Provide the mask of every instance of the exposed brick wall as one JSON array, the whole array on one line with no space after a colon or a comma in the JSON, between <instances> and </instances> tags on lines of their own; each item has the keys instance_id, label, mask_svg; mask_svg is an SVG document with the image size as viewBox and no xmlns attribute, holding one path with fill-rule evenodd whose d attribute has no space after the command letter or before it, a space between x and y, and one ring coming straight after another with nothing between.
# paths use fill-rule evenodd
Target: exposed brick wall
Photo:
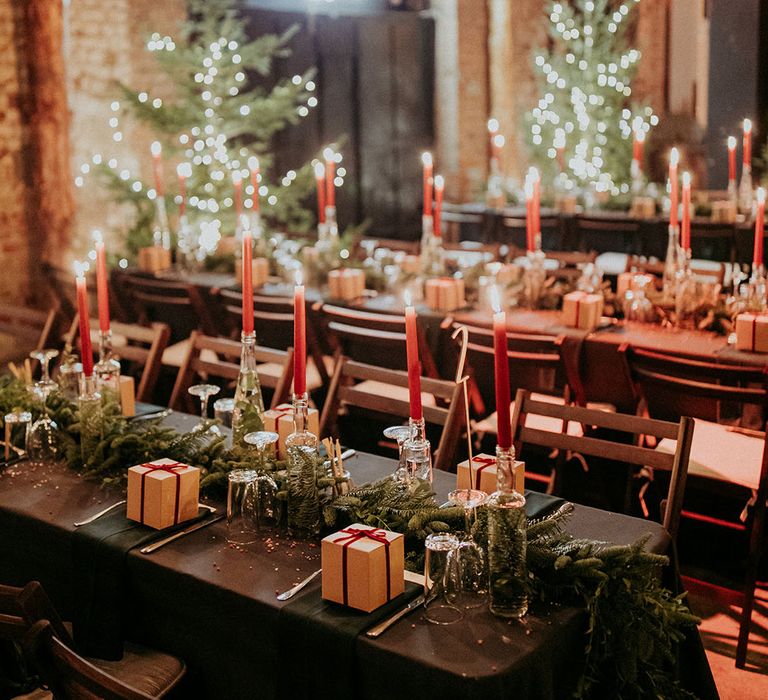
<instances>
[{"instance_id":1,"label":"exposed brick wall","mask_svg":"<svg viewBox=\"0 0 768 700\"><path fill-rule=\"evenodd\" d=\"M25 185L22 154L25 140L21 107L24 64L22 57L22 38L18 30L20 23L20 9L16 0L0 0L0 269L4 270L0 278L0 301L22 302L26 300L28 281L28 266L27 261L29 253L25 204L27 190Z\"/></svg>"}]
</instances>

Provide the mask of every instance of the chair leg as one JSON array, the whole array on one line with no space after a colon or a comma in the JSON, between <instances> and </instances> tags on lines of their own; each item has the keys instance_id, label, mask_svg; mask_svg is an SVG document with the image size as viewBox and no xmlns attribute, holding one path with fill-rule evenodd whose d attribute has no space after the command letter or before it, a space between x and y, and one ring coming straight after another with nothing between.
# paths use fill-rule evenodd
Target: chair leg
<instances>
[{"instance_id":1,"label":"chair leg","mask_svg":"<svg viewBox=\"0 0 768 700\"><path fill-rule=\"evenodd\" d=\"M743 603L736 654L736 668L745 668L753 608L758 566L762 549L762 541L766 507L764 493L761 500L759 493L755 508L754 518L751 529L749 551L747 562Z\"/></svg>"}]
</instances>

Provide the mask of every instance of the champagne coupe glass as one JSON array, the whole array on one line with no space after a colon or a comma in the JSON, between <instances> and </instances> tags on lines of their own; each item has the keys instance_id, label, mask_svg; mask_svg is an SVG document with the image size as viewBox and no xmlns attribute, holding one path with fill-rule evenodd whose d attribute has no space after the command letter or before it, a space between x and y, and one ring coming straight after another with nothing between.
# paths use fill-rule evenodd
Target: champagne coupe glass
<instances>
[{"instance_id":1,"label":"champagne coupe glass","mask_svg":"<svg viewBox=\"0 0 768 700\"><path fill-rule=\"evenodd\" d=\"M277 442L279 438L277 432L265 431L256 431L246 434L243 439L246 443L256 448L258 456L259 468L263 470L265 466L266 449Z\"/></svg>"},{"instance_id":2,"label":"champagne coupe glass","mask_svg":"<svg viewBox=\"0 0 768 700\"><path fill-rule=\"evenodd\" d=\"M203 425L207 419L208 415L208 405L210 397L214 396L220 392L220 387L209 384L199 384L189 387L188 393L199 398L201 405L201 420L199 425Z\"/></svg>"},{"instance_id":3,"label":"champagne coupe glass","mask_svg":"<svg viewBox=\"0 0 768 700\"><path fill-rule=\"evenodd\" d=\"M476 508L485 502L487 495L478 489L467 488L453 491L449 495L449 499L454 505L464 508L465 524L465 535L460 539L457 551L457 563L459 583L458 604L468 609L479 607L485 604L487 599L487 577L486 559L483 549L474 540L471 529L472 523L472 516Z\"/></svg>"},{"instance_id":4,"label":"champagne coupe glass","mask_svg":"<svg viewBox=\"0 0 768 700\"><path fill-rule=\"evenodd\" d=\"M49 395L57 385L53 382L43 380L28 388L34 397L40 401L42 410L41 416L33 423L27 436L26 451L31 460L42 461L51 461L56 459L60 449L58 432L58 427L55 421L48 415L46 403Z\"/></svg>"},{"instance_id":5,"label":"champagne coupe glass","mask_svg":"<svg viewBox=\"0 0 768 700\"><path fill-rule=\"evenodd\" d=\"M256 431L245 435L243 439L247 444L255 447L259 456L259 464L253 484L254 507L253 512L255 528L258 532L267 529L274 529L280 526L283 514L283 503L278 496L279 489L273 476L265 471L267 449L278 441L278 434L270 431Z\"/></svg>"},{"instance_id":6,"label":"champagne coupe glass","mask_svg":"<svg viewBox=\"0 0 768 700\"><path fill-rule=\"evenodd\" d=\"M409 480L408 470L406 469L403 446L405 442L411 435L411 427L406 425L399 425L386 428L383 432L384 436L388 439L396 441L398 446L399 460L398 466L393 476L395 480L402 484L407 484Z\"/></svg>"},{"instance_id":7,"label":"champagne coupe glass","mask_svg":"<svg viewBox=\"0 0 768 700\"><path fill-rule=\"evenodd\" d=\"M59 386L51 379L49 371L50 361L59 355L59 351L54 349L44 349L30 352L30 357L39 361L41 368L41 378L36 384L41 387L44 385L49 386L51 392Z\"/></svg>"}]
</instances>

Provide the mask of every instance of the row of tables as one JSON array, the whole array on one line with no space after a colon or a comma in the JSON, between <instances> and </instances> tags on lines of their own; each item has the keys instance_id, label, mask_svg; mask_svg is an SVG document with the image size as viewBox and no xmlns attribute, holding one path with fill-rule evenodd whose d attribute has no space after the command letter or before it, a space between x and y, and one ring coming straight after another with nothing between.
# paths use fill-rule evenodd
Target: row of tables
<instances>
[{"instance_id":1,"label":"row of tables","mask_svg":"<svg viewBox=\"0 0 768 700\"><path fill-rule=\"evenodd\" d=\"M225 543L226 525L220 522L176 541L149 556L132 549L125 558L124 597L115 602L127 625L127 638L179 656L189 665L184 697L203 698L353 697L358 698L426 697L459 698L560 698L569 696L581 671L587 618L582 610L564 606L542 611L534 608L523 623L510 623L494 617L484 609L470 611L463 621L450 627L430 625L415 611L376 640L357 633L350 638L345 630L365 628L365 618L320 601L317 582L295 602L279 603L275 596L319 567L319 547L314 543L293 542L282 537L268 537L248 547L231 547ZM118 499L119 495L86 481L60 464L21 462L0 475L0 581L18 586L33 578L41 581L64 616L71 616L79 575L72 562L73 524ZM628 544L650 533L649 550L673 555L667 533L656 523L577 505L567 530L575 536ZM718 697L697 631L693 630L682 646L677 669L686 686L703 698ZM392 472L393 461L360 452L347 463L355 481L362 484ZM439 498L445 499L456 479L452 474L436 473L434 486ZM179 429L189 429L197 419L175 413L168 419ZM676 583L674 563L665 574L671 585Z\"/></svg>"}]
</instances>

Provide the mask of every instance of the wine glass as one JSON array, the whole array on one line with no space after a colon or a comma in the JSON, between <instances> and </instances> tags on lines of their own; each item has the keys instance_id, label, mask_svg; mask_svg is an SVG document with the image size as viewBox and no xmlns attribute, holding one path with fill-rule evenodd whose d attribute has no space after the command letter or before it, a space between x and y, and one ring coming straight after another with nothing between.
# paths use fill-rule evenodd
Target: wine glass
<instances>
[{"instance_id":1,"label":"wine glass","mask_svg":"<svg viewBox=\"0 0 768 700\"><path fill-rule=\"evenodd\" d=\"M457 563L459 584L458 603L465 608L475 608L485 605L488 593L487 582L486 558L484 551L475 541L471 533L472 516L476 508L485 502L487 495L482 491L475 489L468 488L455 490L449 494L449 499L454 505L464 508L465 524L465 532L458 545L457 553Z\"/></svg>"},{"instance_id":2,"label":"wine glass","mask_svg":"<svg viewBox=\"0 0 768 700\"><path fill-rule=\"evenodd\" d=\"M220 392L220 387L212 384L198 384L190 387L189 386L188 393L199 398L201 405L201 420L199 425L203 425L207 419L208 415L208 405L210 397L214 396Z\"/></svg>"},{"instance_id":3,"label":"wine glass","mask_svg":"<svg viewBox=\"0 0 768 700\"><path fill-rule=\"evenodd\" d=\"M278 441L279 437L278 433L269 431L256 431L246 434L243 439L246 443L256 448L260 468L264 470L265 464L266 448L274 444Z\"/></svg>"},{"instance_id":4,"label":"wine glass","mask_svg":"<svg viewBox=\"0 0 768 700\"><path fill-rule=\"evenodd\" d=\"M39 361L41 368L41 379L37 382L38 386L46 385L50 387L50 391L52 391L59 386L50 378L49 369L50 361L59 355L59 351L54 349L43 349L30 352L30 357Z\"/></svg>"},{"instance_id":5,"label":"wine glass","mask_svg":"<svg viewBox=\"0 0 768 700\"><path fill-rule=\"evenodd\" d=\"M403 446L405 442L411 435L411 427L406 425L398 425L385 428L383 433L386 438L397 441L399 456L398 466L392 477L401 484L407 484L409 480L408 470L406 469Z\"/></svg>"},{"instance_id":6,"label":"wine glass","mask_svg":"<svg viewBox=\"0 0 768 700\"><path fill-rule=\"evenodd\" d=\"M27 435L26 451L30 460L45 461L51 461L57 458L60 449L57 423L48 415L46 404L48 397L57 385L53 382L43 380L28 388L34 397L41 402L41 416L32 425Z\"/></svg>"}]
</instances>

